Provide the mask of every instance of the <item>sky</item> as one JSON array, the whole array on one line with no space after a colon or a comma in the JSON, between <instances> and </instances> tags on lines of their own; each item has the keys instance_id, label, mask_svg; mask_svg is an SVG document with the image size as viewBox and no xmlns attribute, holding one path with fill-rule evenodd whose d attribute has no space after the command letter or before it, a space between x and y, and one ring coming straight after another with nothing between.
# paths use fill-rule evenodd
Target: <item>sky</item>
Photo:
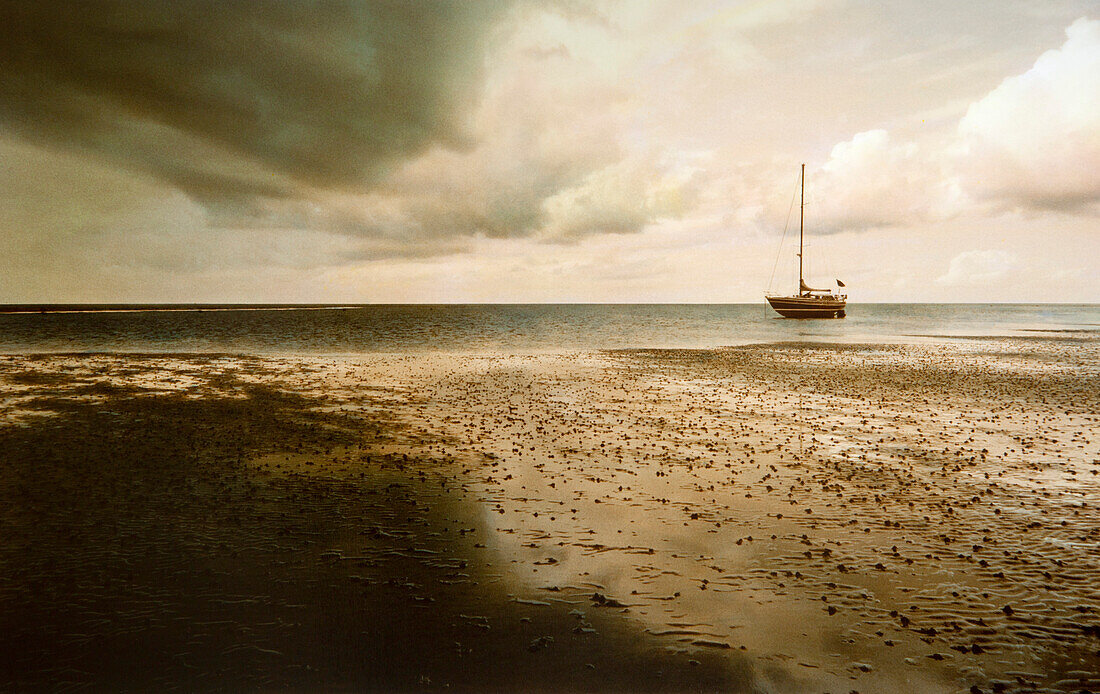
<instances>
[{"instance_id":1,"label":"sky","mask_svg":"<svg viewBox=\"0 0 1100 694\"><path fill-rule=\"evenodd\" d=\"M816 287L842 278L851 302L1100 302L1100 2L1086 1L981 0L551 1L201 2L80 1L0 4L0 303L101 302L757 302L765 292L796 289L799 165L806 164L805 212L807 280Z\"/></svg>"}]
</instances>

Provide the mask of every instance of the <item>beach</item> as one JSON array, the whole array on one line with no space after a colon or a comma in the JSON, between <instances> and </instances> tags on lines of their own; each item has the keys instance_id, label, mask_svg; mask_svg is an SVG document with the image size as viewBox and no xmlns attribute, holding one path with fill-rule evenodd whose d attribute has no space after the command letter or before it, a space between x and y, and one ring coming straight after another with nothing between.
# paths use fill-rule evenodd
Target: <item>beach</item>
<instances>
[{"instance_id":1,"label":"beach","mask_svg":"<svg viewBox=\"0 0 1100 694\"><path fill-rule=\"evenodd\" d=\"M363 691L368 690L869 692L1100 691L1100 342L1093 334L1037 333L1030 336L926 339L894 344L780 342L711 349L584 350L540 353L444 352L302 355L211 353L61 353L0 356L0 536L0 681L11 690Z\"/></svg>"}]
</instances>

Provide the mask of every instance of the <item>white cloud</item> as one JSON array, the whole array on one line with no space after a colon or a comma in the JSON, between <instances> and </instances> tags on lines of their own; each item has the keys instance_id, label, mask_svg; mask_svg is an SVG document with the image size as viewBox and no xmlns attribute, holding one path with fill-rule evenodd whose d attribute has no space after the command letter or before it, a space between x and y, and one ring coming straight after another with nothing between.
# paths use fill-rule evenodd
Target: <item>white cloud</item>
<instances>
[{"instance_id":1,"label":"white cloud","mask_svg":"<svg viewBox=\"0 0 1100 694\"><path fill-rule=\"evenodd\" d=\"M926 153L913 141L894 143L887 131L879 129L860 133L834 147L817 180L807 186L812 192L814 222L825 232L862 231L870 228L910 224L948 216L954 209L955 197L949 176L945 177L938 155Z\"/></svg>"},{"instance_id":2,"label":"white cloud","mask_svg":"<svg viewBox=\"0 0 1100 694\"><path fill-rule=\"evenodd\" d=\"M629 157L621 161L590 174L580 184L561 191L543 201L542 206L545 221L539 237L550 240L564 241L596 233L620 233L637 231L651 221L678 216L692 203L696 193L691 184L697 170L688 164L648 157Z\"/></svg>"},{"instance_id":3,"label":"white cloud","mask_svg":"<svg viewBox=\"0 0 1100 694\"><path fill-rule=\"evenodd\" d=\"M1100 202L1100 21L1081 18L1068 27L1064 45L1041 55L1027 72L1004 80L998 87L971 106L958 125L965 185L979 196L1006 200L1024 207L1067 209Z\"/></svg>"},{"instance_id":4,"label":"white cloud","mask_svg":"<svg viewBox=\"0 0 1100 694\"><path fill-rule=\"evenodd\" d=\"M970 105L950 139L896 139L883 128L861 132L834 146L826 163L812 176L807 187L814 223L824 232L856 231L945 220L961 213L993 213L993 207L1007 202L1016 207L1080 212L1099 209L1100 197L1100 20L1078 19L1066 29L1067 40L1060 48L1043 53L1028 72L1003 80L1000 85Z\"/></svg>"},{"instance_id":5,"label":"white cloud","mask_svg":"<svg viewBox=\"0 0 1100 694\"><path fill-rule=\"evenodd\" d=\"M935 280L938 284L950 286L975 285L999 281L1015 268L1017 260L1013 254L999 250L973 250L960 253L952 259L946 273Z\"/></svg>"}]
</instances>

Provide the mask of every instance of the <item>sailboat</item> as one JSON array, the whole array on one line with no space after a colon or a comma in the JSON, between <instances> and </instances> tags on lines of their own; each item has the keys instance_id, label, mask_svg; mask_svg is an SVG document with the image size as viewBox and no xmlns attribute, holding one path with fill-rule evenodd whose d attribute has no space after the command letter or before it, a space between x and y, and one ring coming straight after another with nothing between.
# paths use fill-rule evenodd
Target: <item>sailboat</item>
<instances>
[{"instance_id":1,"label":"sailboat","mask_svg":"<svg viewBox=\"0 0 1100 694\"><path fill-rule=\"evenodd\" d=\"M797 294L788 296L778 296L766 293L766 299L773 309L785 318L845 318L847 295L835 293L828 289L816 289L807 285L803 276L803 259L805 164L801 165L800 220L799 247L799 288ZM844 283L837 280L838 287L845 287Z\"/></svg>"}]
</instances>

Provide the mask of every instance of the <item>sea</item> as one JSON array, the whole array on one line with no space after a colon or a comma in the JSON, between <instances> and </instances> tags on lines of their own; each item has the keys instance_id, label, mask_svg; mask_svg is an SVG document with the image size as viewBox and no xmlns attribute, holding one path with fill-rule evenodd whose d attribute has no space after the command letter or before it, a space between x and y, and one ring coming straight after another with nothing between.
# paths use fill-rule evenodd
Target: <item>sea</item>
<instances>
[{"instance_id":1,"label":"sea","mask_svg":"<svg viewBox=\"0 0 1100 694\"><path fill-rule=\"evenodd\" d=\"M846 319L783 320L763 304L543 304L331 305L0 305L0 354L96 352L133 353L207 353L311 355L437 351L463 353L530 353L641 348L704 348L778 342L900 343L970 339L984 337L1100 339L1100 304L851 304Z\"/></svg>"}]
</instances>

